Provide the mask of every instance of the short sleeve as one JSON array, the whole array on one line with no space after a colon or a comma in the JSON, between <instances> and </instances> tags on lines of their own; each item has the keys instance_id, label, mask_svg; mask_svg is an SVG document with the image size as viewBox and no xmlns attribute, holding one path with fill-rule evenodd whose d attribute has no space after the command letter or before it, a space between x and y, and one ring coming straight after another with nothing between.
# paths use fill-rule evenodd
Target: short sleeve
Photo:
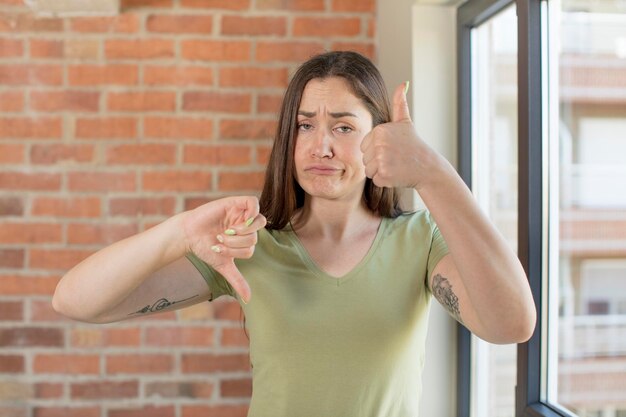
<instances>
[{"instance_id":1,"label":"short sleeve","mask_svg":"<svg viewBox=\"0 0 626 417\"><path fill-rule=\"evenodd\" d=\"M229 295L234 297L234 290L232 287L224 277L216 271L204 261L191 252L186 254L187 259L192 263L204 278L211 292L211 296L209 301L213 301L223 295Z\"/></svg>"},{"instance_id":2,"label":"short sleeve","mask_svg":"<svg viewBox=\"0 0 626 417\"><path fill-rule=\"evenodd\" d=\"M443 257L449 253L447 245L442 236L437 226L431 216L429 214L429 218L432 228L431 246L430 249L427 264L427 283L434 269L438 263Z\"/></svg>"}]
</instances>

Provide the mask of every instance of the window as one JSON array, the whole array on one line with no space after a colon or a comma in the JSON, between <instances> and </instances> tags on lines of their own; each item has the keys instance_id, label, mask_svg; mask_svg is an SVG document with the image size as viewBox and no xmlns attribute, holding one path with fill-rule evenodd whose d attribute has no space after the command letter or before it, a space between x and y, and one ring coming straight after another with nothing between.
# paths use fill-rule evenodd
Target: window
<instances>
[{"instance_id":1,"label":"window","mask_svg":"<svg viewBox=\"0 0 626 417\"><path fill-rule=\"evenodd\" d=\"M497 349L473 339L464 329L459 328L458 416L546 416L615 417L626 415L626 371L626 171L626 11L619 3L582 0L469 0L458 8L459 90L459 171L485 211L517 250L528 275L538 311L538 326L530 341L517 347L516 383L493 367L495 357L511 364L515 355L499 356ZM492 402L498 388L507 390L498 403ZM515 91L513 102L506 103L506 89ZM515 394L515 407L504 397ZM504 69L516 60L515 69Z\"/></svg>"}]
</instances>

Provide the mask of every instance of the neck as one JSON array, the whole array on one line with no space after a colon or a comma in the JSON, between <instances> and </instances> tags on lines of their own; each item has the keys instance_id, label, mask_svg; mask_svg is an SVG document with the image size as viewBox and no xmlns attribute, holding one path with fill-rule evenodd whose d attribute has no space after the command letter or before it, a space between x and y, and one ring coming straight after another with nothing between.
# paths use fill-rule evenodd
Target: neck
<instances>
[{"instance_id":1,"label":"neck","mask_svg":"<svg viewBox=\"0 0 626 417\"><path fill-rule=\"evenodd\" d=\"M363 231L363 229L369 226L373 226L378 227L380 220L379 216L371 212L366 206L362 199L347 201L341 201L317 199L306 195L304 207L299 211L294 218L294 230L301 236L305 236L323 238L330 238L338 240L352 236Z\"/></svg>"}]
</instances>

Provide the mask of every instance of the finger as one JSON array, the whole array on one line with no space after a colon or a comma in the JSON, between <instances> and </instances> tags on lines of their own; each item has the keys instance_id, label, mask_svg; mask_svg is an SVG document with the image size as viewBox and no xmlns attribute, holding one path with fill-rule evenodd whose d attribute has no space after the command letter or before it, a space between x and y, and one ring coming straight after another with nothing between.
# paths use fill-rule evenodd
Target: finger
<instances>
[{"instance_id":1,"label":"finger","mask_svg":"<svg viewBox=\"0 0 626 417\"><path fill-rule=\"evenodd\" d=\"M370 149L374 139L374 129L364 136L364 137L361 143L360 147L361 153L365 153Z\"/></svg>"},{"instance_id":2,"label":"finger","mask_svg":"<svg viewBox=\"0 0 626 417\"><path fill-rule=\"evenodd\" d=\"M223 234L217 235L216 238L220 243L226 247L233 248L245 248L250 247L256 245L257 241L257 233L250 233L252 234L230 236Z\"/></svg>"},{"instance_id":3,"label":"finger","mask_svg":"<svg viewBox=\"0 0 626 417\"><path fill-rule=\"evenodd\" d=\"M408 89L409 82L408 81L398 86L395 90L393 97L393 103L392 122L412 121L411 120L409 109L406 97L406 92Z\"/></svg>"},{"instance_id":4,"label":"finger","mask_svg":"<svg viewBox=\"0 0 626 417\"><path fill-rule=\"evenodd\" d=\"M231 263L226 263L215 269L231 284L231 285L246 305L250 301L251 295L251 290L248 283L232 261Z\"/></svg>"},{"instance_id":5,"label":"finger","mask_svg":"<svg viewBox=\"0 0 626 417\"><path fill-rule=\"evenodd\" d=\"M371 162L365 166L365 173L366 177L373 179L374 178L376 174L378 169L378 165L373 161L374 162Z\"/></svg>"},{"instance_id":6,"label":"finger","mask_svg":"<svg viewBox=\"0 0 626 417\"><path fill-rule=\"evenodd\" d=\"M261 229L265 226L267 222L265 217L261 214L257 214L253 217L247 217L245 221L231 226L226 230L222 233L229 236L240 235L246 235L254 233Z\"/></svg>"}]
</instances>

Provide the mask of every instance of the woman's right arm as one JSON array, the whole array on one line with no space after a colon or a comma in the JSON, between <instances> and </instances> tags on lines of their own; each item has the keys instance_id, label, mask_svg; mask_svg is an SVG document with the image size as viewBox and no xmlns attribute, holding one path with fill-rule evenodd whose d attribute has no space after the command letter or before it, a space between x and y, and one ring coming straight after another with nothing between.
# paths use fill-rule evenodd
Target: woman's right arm
<instances>
[{"instance_id":1,"label":"woman's right arm","mask_svg":"<svg viewBox=\"0 0 626 417\"><path fill-rule=\"evenodd\" d=\"M99 323L116 321L160 311L176 309L207 300L211 295L210 290L201 275L185 257L186 252L192 251L223 275L246 301L250 296L249 287L234 265L234 258L251 257L256 241L256 232L265 225L265 219L258 212L258 200L254 197L231 197L208 203L193 210L178 214L146 231L122 240L102 249L84 260L67 272L58 285L52 300L53 308L59 313L76 320Z\"/></svg>"}]
</instances>

